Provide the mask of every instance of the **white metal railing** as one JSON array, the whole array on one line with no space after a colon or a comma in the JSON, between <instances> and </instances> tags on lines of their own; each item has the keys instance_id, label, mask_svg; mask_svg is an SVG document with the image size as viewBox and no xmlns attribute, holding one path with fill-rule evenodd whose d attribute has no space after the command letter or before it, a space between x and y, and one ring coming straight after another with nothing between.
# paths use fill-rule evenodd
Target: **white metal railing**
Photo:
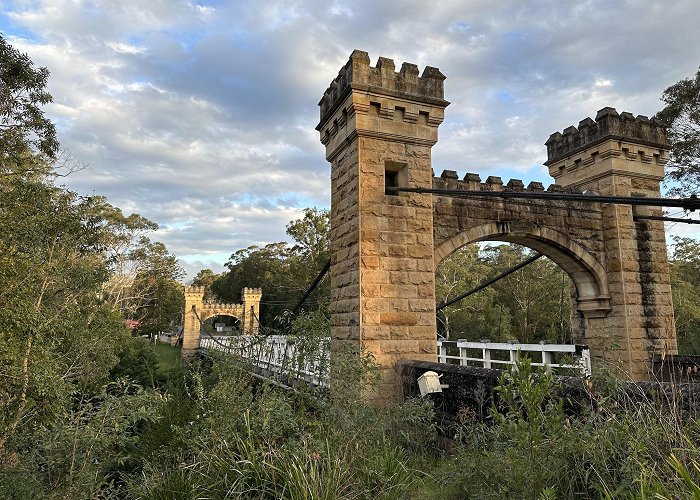
<instances>
[{"instance_id":1,"label":"white metal railing","mask_svg":"<svg viewBox=\"0 0 700 500\"><path fill-rule=\"evenodd\" d=\"M591 376L591 360L589 347L585 345L561 344L528 344L508 343L474 342L463 340L452 341L444 340L438 340L438 362L472 366L479 365L485 368L502 368L506 365L514 365L520 356L526 354L530 357L532 366L544 366L547 372L554 370L567 369L577 371L585 376ZM536 355L538 359L531 359Z\"/></svg>"},{"instance_id":2,"label":"white metal railing","mask_svg":"<svg viewBox=\"0 0 700 500\"><path fill-rule=\"evenodd\" d=\"M327 387L328 383L329 363L329 345L330 339L305 339L283 336L202 336L199 346L204 349L210 349L235 354L250 363L260 371L263 376L279 380L285 378L303 380L313 385Z\"/></svg>"},{"instance_id":3,"label":"white metal railing","mask_svg":"<svg viewBox=\"0 0 700 500\"><path fill-rule=\"evenodd\" d=\"M317 386L328 387L328 379L330 355L329 351L330 339L326 338L309 340L301 338L282 336L202 336L200 347L235 354L253 365L265 376L278 380L285 377L305 381ZM514 365L520 356L527 354L533 366L544 366L547 371L571 370L586 376L591 375L591 361L589 348L584 345L560 344L525 344L437 340L437 362L489 368L504 368L509 365Z\"/></svg>"}]
</instances>

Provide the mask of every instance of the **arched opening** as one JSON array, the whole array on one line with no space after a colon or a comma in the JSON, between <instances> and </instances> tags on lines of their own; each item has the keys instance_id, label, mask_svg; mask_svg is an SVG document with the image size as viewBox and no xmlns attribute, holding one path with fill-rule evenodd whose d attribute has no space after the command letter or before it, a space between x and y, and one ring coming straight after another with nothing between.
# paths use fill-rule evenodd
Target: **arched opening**
<instances>
[{"instance_id":1,"label":"arched opening","mask_svg":"<svg viewBox=\"0 0 700 500\"><path fill-rule=\"evenodd\" d=\"M202 326L203 333L205 332L211 335L224 336L241 335L241 322L239 318L231 315L216 314L203 319Z\"/></svg>"},{"instance_id":2,"label":"arched opening","mask_svg":"<svg viewBox=\"0 0 700 500\"><path fill-rule=\"evenodd\" d=\"M516 340L525 343L542 340L550 342L579 342L586 338L587 318L604 317L610 309L604 270L595 257L582 246L561 233L529 224L517 224L517 228L508 223L493 223L475 227L459 233L438 245L435 251L437 301L445 300L439 296L449 290L449 280L455 281L461 267L474 265L476 274L495 276L483 267L490 260L492 264L501 259L500 265L505 269L527 258L529 249L542 254L550 260L541 259L520 271L520 276L499 285L481 296L477 295L463 307L461 323L469 316L473 324L472 331L458 333L464 338L479 340L486 338L492 341ZM452 336L456 315L438 317L438 328ZM489 245L491 256L479 255L480 247L471 243L497 241L518 246ZM512 289L518 279L524 280L523 289ZM537 279L538 272L543 282L533 283L526 280ZM550 317L543 323L536 315L544 315ZM520 301L520 309L511 305ZM467 286L462 286L461 292L466 291ZM522 316L515 319L514 314ZM511 300L510 308L507 299Z\"/></svg>"},{"instance_id":3,"label":"arched opening","mask_svg":"<svg viewBox=\"0 0 700 500\"><path fill-rule=\"evenodd\" d=\"M551 260L543 256L524 267L467 297L438 311L437 316L438 333L444 338L476 341L532 343L573 343L571 323L571 299L573 283L566 273ZM537 254L527 247L506 243L474 243L462 247L445 258L435 270L436 302L442 304L475 288Z\"/></svg>"}]
</instances>

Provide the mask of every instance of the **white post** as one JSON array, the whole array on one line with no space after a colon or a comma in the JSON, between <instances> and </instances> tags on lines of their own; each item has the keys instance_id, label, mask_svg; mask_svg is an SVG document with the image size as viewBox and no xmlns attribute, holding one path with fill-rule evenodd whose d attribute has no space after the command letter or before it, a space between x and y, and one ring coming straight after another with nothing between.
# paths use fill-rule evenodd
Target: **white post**
<instances>
[{"instance_id":1,"label":"white post","mask_svg":"<svg viewBox=\"0 0 700 500\"><path fill-rule=\"evenodd\" d=\"M552 361L552 353L548 351L542 351L542 362L545 368L546 372L547 373L551 373L552 369L551 367Z\"/></svg>"},{"instance_id":2,"label":"white post","mask_svg":"<svg viewBox=\"0 0 700 500\"><path fill-rule=\"evenodd\" d=\"M591 358L590 349L583 349L581 353L581 357L579 361L579 366L580 364L581 369L586 377L591 377Z\"/></svg>"},{"instance_id":3,"label":"white post","mask_svg":"<svg viewBox=\"0 0 700 500\"><path fill-rule=\"evenodd\" d=\"M439 341L438 346L438 362L442 363L446 363L446 347L443 345L442 341Z\"/></svg>"},{"instance_id":4,"label":"white post","mask_svg":"<svg viewBox=\"0 0 700 500\"><path fill-rule=\"evenodd\" d=\"M459 364L463 366L467 365L467 359L466 361L467 355L467 349L462 347L459 347Z\"/></svg>"},{"instance_id":5,"label":"white post","mask_svg":"<svg viewBox=\"0 0 700 500\"><path fill-rule=\"evenodd\" d=\"M483 367L486 368L492 368L491 360L490 351L488 348L484 347L482 350Z\"/></svg>"}]
</instances>

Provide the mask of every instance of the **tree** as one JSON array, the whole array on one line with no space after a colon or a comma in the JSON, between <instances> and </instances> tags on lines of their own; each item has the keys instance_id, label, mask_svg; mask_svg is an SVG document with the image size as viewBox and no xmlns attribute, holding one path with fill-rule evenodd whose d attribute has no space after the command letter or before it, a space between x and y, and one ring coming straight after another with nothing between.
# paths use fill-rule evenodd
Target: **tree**
<instances>
[{"instance_id":1,"label":"tree","mask_svg":"<svg viewBox=\"0 0 700 500\"><path fill-rule=\"evenodd\" d=\"M109 267L101 252L101 242L108 227L94 217L101 199L83 198L70 191L40 181L21 178L4 178L0 186L0 283L0 373L0 406L0 449L18 427L36 428L52 418L69 402L69 396L78 388L95 389L106 380L111 367L116 361L115 349L125 338L126 332L121 316L103 299L102 286L109 274Z\"/></svg>"},{"instance_id":2,"label":"tree","mask_svg":"<svg viewBox=\"0 0 700 500\"><path fill-rule=\"evenodd\" d=\"M304 216L300 219L292 220L286 227L286 234L293 238L296 243L292 248L292 252L315 264L322 260L321 266L325 264L329 257L329 248L328 235L330 227L329 212L326 210L320 210L314 207L304 209Z\"/></svg>"},{"instance_id":3,"label":"tree","mask_svg":"<svg viewBox=\"0 0 700 500\"><path fill-rule=\"evenodd\" d=\"M285 242L271 243L261 247L255 245L234 252L227 263L228 272L223 273L212 283L212 290L219 299L225 302L239 302L242 287L257 287L263 289L263 298L260 318L263 325L271 325L287 311L295 306L330 258L330 251L328 242L329 220L328 211L312 208L306 208L303 217L290 222L287 226L287 234L295 241L292 246ZM329 280L325 278L304 304L307 309L314 309L329 298Z\"/></svg>"},{"instance_id":4,"label":"tree","mask_svg":"<svg viewBox=\"0 0 700 500\"><path fill-rule=\"evenodd\" d=\"M210 287L213 282L217 279L219 275L215 274L211 269L201 269L197 274L192 282L192 286Z\"/></svg>"},{"instance_id":5,"label":"tree","mask_svg":"<svg viewBox=\"0 0 700 500\"><path fill-rule=\"evenodd\" d=\"M208 300L212 298L214 294L212 290L212 286L215 281L221 276L215 273L210 269L201 269L192 281L192 286L205 287L204 300Z\"/></svg>"},{"instance_id":6,"label":"tree","mask_svg":"<svg viewBox=\"0 0 700 500\"><path fill-rule=\"evenodd\" d=\"M110 230L105 233L102 242L104 256L109 264L110 276L103 288L107 299L114 307L119 309L125 317L139 322L138 332L148 334L167 329L171 324L179 321L182 311L182 297L181 288L177 280L181 279L184 273L176 258L170 254L165 246L159 242L152 242L145 234L157 228L157 224L137 214L125 216L120 209L107 204L103 197L98 197L104 201L95 215L102 223L110 226Z\"/></svg>"},{"instance_id":7,"label":"tree","mask_svg":"<svg viewBox=\"0 0 700 500\"><path fill-rule=\"evenodd\" d=\"M285 296L282 292L284 285L288 278L288 265L289 249L286 243L280 242L259 247L255 245L239 250L232 254L226 265L228 272L223 273L212 285L212 291L222 302L237 303L241 301L241 290L245 287L253 287L262 288L264 305L261 309L261 322L268 325L272 323L275 317L291 303L289 296Z\"/></svg>"},{"instance_id":8,"label":"tree","mask_svg":"<svg viewBox=\"0 0 700 500\"><path fill-rule=\"evenodd\" d=\"M11 46L0 35L0 175L35 171L45 173L51 172L51 161L56 159L59 147L55 127L51 121L44 116L40 106L52 102L52 96L46 89L49 72L45 67L35 68L29 57Z\"/></svg>"},{"instance_id":9,"label":"tree","mask_svg":"<svg viewBox=\"0 0 700 500\"><path fill-rule=\"evenodd\" d=\"M95 215L105 222L109 221L113 229L105 234L103 245L103 250L108 261L112 272L110 278L104 285L104 289L111 303L116 307L125 312L134 307L133 304L138 302L138 298L130 294L135 291L132 286L137 274L147 265L139 258L147 253L141 248L145 245L149 245L150 241L145 235L150 231L157 229L157 224L137 214L125 216L119 208L105 204L101 213Z\"/></svg>"},{"instance_id":10,"label":"tree","mask_svg":"<svg viewBox=\"0 0 700 500\"><path fill-rule=\"evenodd\" d=\"M544 340L550 342L566 342L570 340L570 279L554 263L546 259L539 259L509 276L445 309L439 314L440 330L444 336L476 340L487 338L493 341L502 341L513 339L528 343ZM531 255L529 250L518 245L502 244L479 249L477 245L468 246L454 253L441 263L436 272L436 297L439 302L447 301L512 267Z\"/></svg>"},{"instance_id":11,"label":"tree","mask_svg":"<svg viewBox=\"0 0 700 500\"><path fill-rule=\"evenodd\" d=\"M668 136L672 146L668 176L671 180L679 182L679 186L671 191L678 193L685 191L697 192L700 187L700 69L693 79L684 79L666 89L661 98L666 105L656 116L669 125Z\"/></svg>"},{"instance_id":12,"label":"tree","mask_svg":"<svg viewBox=\"0 0 700 500\"><path fill-rule=\"evenodd\" d=\"M698 298L700 294L700 243L689 238L674 237L674 250L670 260L670 271L678 348L680 354L695 355L700 354L700 302Z\"/></svg>"},{"instance_id":13,"label":"tree","mask_svg":"<svg viewBox=\"0 0 700 500\"><path fill-rule=\"evenodd\" d=\"M26 55L20 54L0 38L0 266L0 430L0 463L5 463L6 446L20 435L27 437L57 421L81 398L91 398L108 381L121 349L130 339L122 316L104 287L114 270L119 242L130 242L135 234L153 224L138 216L125 217L101 196L85 197L53 184L53 164L58 148L53 125L44 116L39 106L52 100L45 88L48 71L44 68L35 70ZM162 245L143 240L139 247L148 263L147 271L135 277L147 282L149 273L173 278L175 262ZM155 295L174 296L172 283L157 282Z\"/></svg>"},{"instance_id":14,"label":"tree","mask_svg":"<svg viewBox=\"0 0 700 500\"><path fill-rule=\"evenodd\" d=\"M184 274L175 256L171 255L163 243L157 242L152 242L143 236L138 246L134 253L133 258L139 261L142 265L131 286L131 296L135 298L130 306L131 318L139 322L138 332L142 334L153 334L167 329L180 320L184 305L184 298L178 281Z\"/></svg>"},{"instance_id":15,"label":"tree","mask_svg":"<svg viewBox=\"0 0 700 500\"><path fill-rule=\"evenodd\" d=\"M440 334L449 339L461 338L471 340L489 339L493 341L505 340L511 337L510 313L507 308L500 307L496 300L494 287L489 287L458 302L443 309L438 315L438 326ZM436 299L438 303L444 303L473 288L489 278L493 271L487 262L481 257L478 245L467 245L451 255L438 266L435 277L436 285Z\"/></svg>"}]
</instances>

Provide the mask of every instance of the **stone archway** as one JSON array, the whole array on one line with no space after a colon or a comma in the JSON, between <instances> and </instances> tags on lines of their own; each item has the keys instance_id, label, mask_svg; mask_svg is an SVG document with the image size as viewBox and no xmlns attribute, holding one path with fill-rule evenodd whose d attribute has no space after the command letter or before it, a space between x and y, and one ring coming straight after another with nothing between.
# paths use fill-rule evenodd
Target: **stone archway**
<instances>
[{"instance_id":1,"label":"stone archway","mask_svg":"<svg viewBox=\"0 0 700 500\"><path fill-rule=\"evenodd\" d=\"M238 315L213 313L208 313L206 316L202 318L202 326L206 328L210 328L210 331L219 331L215 325L224 323L222 332L235 331L242 335L244 330L243 319L243 314Z\"/></svg>"},{"instance_id":2,"label":"stone archway","mask_svg":"<svg viewBox=\"0 0 700 500\"><path fill-rule=\"evenodd\" d=\"M436 267L451 254L465 245L482 241L499 241L518 244L532 249L546 256L560 267L571 279L576 289L577 298L575 308L585 318L594 318L605 317L611 309L607 276L604 268L597 259L584 247L566 235L553 229L528 223L515 224L513 229L512 224L488 223L479 226L475 226L460 232L443 242L435 248L434 258ZM588 337L584 330L582 338Z\"/></svg>"},{"instance_id":3,"label":"stone archway","mask_svg":"<svg viewBox=\"0 0 700 500\"><path fill-rule=\"evenodd\" d=\"M241 293L242 304L227 304L204 301L205 287L187 286L182 289L185 297L185 306L183 320L183 340L181 358L185 359L194 355L200 346L202 323L213 316L222 315L238 318L241 322L243 334L254 335L258 333L259 325L259 308L262 295L262 290L258 288L244 288Z\"/></svg>"},{"instance_id":4,"label":"stone archway","mask_svg":"<svg viewBox=\"0 0 700 500\"><path fill-rule=\"evenodd\" d=\"M434 263L467 241L491 238L523 243L544 253L570 273L577 286L586 339L595 358L609 352L633 380L649 378L652 353L676 351L675 330L663 221L636 221L631 206L566 200L507 201L477 196L474 191L546 191L541 183L513 179L505 184L499 177L489 176L484 183L478 175L469 173L462 179L450 169L434 178L430 156L448 103L444 98L444 76L437 68L426 67L421 75L416 65L404 63L398 73L393 60L381 57L373 68L366 52L355 50L319 102L321 119L317 128L331 166L331 305L332 351L351 343L373 354L384 374L377 399L394 400L399 386L396 365L402 359L434 361L436 353ZM546 167L556 182L547 191L579 192L590 190L603 195L658 197L670 148L663 126L656 120L604 108L592 119L588 118L548 138ZM386 187L422 188L472 192L468 197L410 192L387 192ZM647 215L661 215L661 209L649 208Z\"/></svg>"}]
</instances>

